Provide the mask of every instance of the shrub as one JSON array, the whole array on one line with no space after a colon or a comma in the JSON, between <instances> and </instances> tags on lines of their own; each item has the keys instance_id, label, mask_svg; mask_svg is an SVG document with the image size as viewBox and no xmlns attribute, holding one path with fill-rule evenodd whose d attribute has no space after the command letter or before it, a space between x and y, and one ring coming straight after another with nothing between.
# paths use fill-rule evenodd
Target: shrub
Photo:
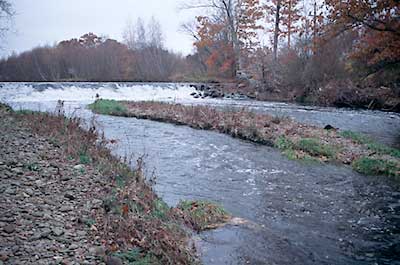
<instances>
[{"instance_id":1,"label":"shrub","mask_svg":"<svg viewBox=\"0 0 400 265\"><path fill-rule=\"evenodd\" d=\"M151 265L160 264L160 262L154 256L143 251L139 248L134 248L134 249L124 252L118 252L112 255L119 258L126 264L137 265Z\"/></svg>"},{"instance_id":2,"label":"shrub","mask_svg":"<svg viewBox=\"0 0 400 265\"><path fill-rule=\"evenodd\" d=\"M226 222L231 216L220 206L206 201L181 201L177 207L181 212L186 222L190 224L194 229L198 231L202 231L214 228Z\"/></svg>"},{"instance_id":3,"label":"shrub","mask_svg":"<svg viewBox=\"0 0 400 265\"><path fill-rule=\"evenodd\" d=\"M353 162L353 168L358 172L367 175L383 175L395 177L399 177L400 175L400 166L394 162L381 159L375 159L366 157L362 157Z\"/></svg>"},{"instance_id":4,"label":"shrub","mask_svg":"<svg viewBox=\"0 0 400 265\"><path fill-rule=\"evenodd\" d=\"M127 112L127 108L123 105L117 101L113 100L112 100L101 99L97 100L93 103L89 105L89 109L96 112L96 113L108 115L122 115Z\"/></svg>"}]
</instances>

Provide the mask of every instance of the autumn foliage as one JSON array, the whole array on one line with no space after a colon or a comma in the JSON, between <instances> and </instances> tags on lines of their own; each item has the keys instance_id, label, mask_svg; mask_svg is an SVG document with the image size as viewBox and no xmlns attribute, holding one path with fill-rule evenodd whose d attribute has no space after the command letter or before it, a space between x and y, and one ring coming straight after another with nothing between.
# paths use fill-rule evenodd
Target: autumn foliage
<instances>
[{"instance_id":1,"label":"autumn foliage","mask_svg":"<svg viewBox=\"0 0 400 265\"><path fill-rule=\"evenodd\" d=\"M354 102L362 98L362 105L371 106L371 102L379 101L378 95L384 93L389 98L400 99L400 25L399 2L395 0L350 0L346 1L326 0L196 0L189 7L202 10L185 29L194 39L194 53L184 57L166 50L163 45L163 36L160 24L153 17L147 26L142 19L124 30L124 43L91 34L87 34L78 39L63 41L55 46L41 47L0 61L0 81L31 81L87 80L106 81L118 80L141 81L224 80L241 82L260 99L287 100L305 102L354 106Z\"/></svg>"},{"instance_id":2,"label":"autumn foliage","mask_svg":"<svg viewBox=\"0 0 400 265\"><path fill-rule=\"evenodd\" d=\"M324 97L330 100L324 104L343 104L351 106L361 98L362 104L371 105L372 101L380 100L377 96L388 91L385 87L389 87L391 97L400 99L400 35L399 2L394 0L371 1L355 0L344 1L324 0L273 0L257 1L247 0L218 1L202 0L202 6L207 6L203 16L197 17L197 35L194 43L200 60L204 61L209 76L224 78L230 75L240 80L247 79L261 99L310 101L319 103Z\"/></svg>"},{"instance_id":3,"label":"autumn foliage","mask_svg":"<svg viewBox=\"0 0 400 265\"><path fill-rule=\"evenodd\" d=\"M367 65L379 68L391 64L397 64L400 60L400 6L399 2L394 0L372 1L368 1L350 0L346 4L336 1L326 1L331 11L328 19L335 24L329 30L336 34L341 32L350 30L355 31L359 34L359 38L356 43L354 51L352 55L359 60L364 60Z\"/></svg>"}]
</instances>

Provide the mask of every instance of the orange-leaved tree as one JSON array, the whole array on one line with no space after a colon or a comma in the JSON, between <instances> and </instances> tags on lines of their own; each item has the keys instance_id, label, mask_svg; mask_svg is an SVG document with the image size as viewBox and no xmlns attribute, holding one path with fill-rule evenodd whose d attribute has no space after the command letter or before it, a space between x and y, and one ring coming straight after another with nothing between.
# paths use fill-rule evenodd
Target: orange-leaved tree
<instances>
[{"instance_id":1,"label":"orange-leaved tree","mask_svg":"<svg viewBox=\"0 0 400 265\"><path fill-rule=\"evenodd\" d=\"M234 73L235 63L234 59L233 44L229 40L227 31L224 23L204 16L200 16L196 18L198 23L197 28L197 39L194 44L200 54L205 54L204 59L207 66L207 71L210 76L220 76L231 77Z\"/></svg>"},{"instance_id":2,"label":"orange-leaved tree","mask_svg":"<svg viewBox=\"0 0 400 265\"><path fill-rule=\"evenodd\" d=\"M281 29L282 37L286 37L287 41L288 49L291 49L291 41L293 34L294 34L300 31L300 20L302 19L300 2L299 0L284 0L283 2L282 0L281 15L281 22L282 26Z\"/></svg>"},{"instance_id":3,"label":"orange-leaved tree","mask_svg":"<svg viewBox=\"0 0 400 265\"><path fill-rule=\"evenodd\" d=\"M247 56L250 54L255 52L259 45L258 31L263 29L263 26L259 24L264 16L264 12L263 7L260 3L260 0L239 0L237 7L237 29L240 48L241 56Z\"/></svg>"},{"instance_id":4,"label":"orange-leaved tree","mask_svg":"<svg viewBox=\"0 0 400 265\"><path fill-rule=\"evenodd\" d=\"M329 0L325 0L329 10L329 21L332 26L330 28L330 34L337 35L349 30L356 31L359 35L359 39L356 45L353 53L353 57L365 60L367 64L376 70L382 69L389 65L400 64L400 5L398 0L382 0L378 1L372 0L349 0L343 1Z\"/></svg>"},{"instance_id":5,"label":"orange-leaved tree","mask_svg":"<svg viewBox=\"0 0 400 265\"><path fill-rule=\"evenodd\" d=\"M224 66L220 69L228 70L232 65L232 77L237 76L245 70L244 59L251 51L255 50L258 44L257 31L262 28L258 23L263 16L263 10L259 0L204 0L200 7L207 6L207 16L201 16L197 17L197 33L195 46L199 49L206 50L209 56L207 65L214 64ZM220 61L223 57L225 61Z\"/></svg>"}]
</instances>

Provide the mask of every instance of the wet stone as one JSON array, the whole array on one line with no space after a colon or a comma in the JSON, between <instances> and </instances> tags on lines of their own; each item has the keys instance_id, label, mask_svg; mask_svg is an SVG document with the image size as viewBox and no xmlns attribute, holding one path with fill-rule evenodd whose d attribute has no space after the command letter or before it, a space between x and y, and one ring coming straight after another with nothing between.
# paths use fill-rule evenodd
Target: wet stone
<instances>
[{"instance_id":1,"label":"wet stone","mask_svg":"<svg viewBox=\"0 0 400 265\"><path fill-rule=\"evenodd\" d=\"M79 165L74 166L73 168L76 170L81 170L85 169L84 165L79 164Z\"/></svg>"},{"instance_id":2,"label":"wet stone","mask_svg":"<svg viewBox=\"0 0 400 265\"><path fill-rule=\"evenodd\" d=\"M5 193L11 195L15 195L16 193L16 189L14 188L9 188L5 190Z\"/></svg>"},{"instance_id":3,"label":"wet stone","mask_svg":"<svg viewBox=\"0 0 400 265\"><path fill-rule=\"evenodd\" d=\"M78 245L73 243L73 245L72 243L69 247L69 250L74 250L80 247Z\"/></svg>"},{"instance_id":4,"label":"wet stone","mask_svg":"<svg viewBox=\"0 0 400 265\"><path fill-rule=\"evenodd\" d=\"M44 216L43 212L39 212L35 211L37 212L32 212L31 215L35 217L40 218Z\"/></svg>"},{"instance_id":5,"label":"wet stone","mask_svg":"<svg viewBox=\"0 0 400 265\"><path fill-rule=\"evenodd\" d=\"M13 172L18 175L23 175L23 171L19 168L13 168L12 171Z\"/></svg>"},{"instance_id":6,"label":"wet stone","mask_svg":"<svg viewBox=\"0 0 400 265\"><path fill-rule=\"evenodd\" d=\"M59 211L62 212L69 212L73 210L73 207L65 205L61 207L60 207Z\"/></svg>"},{"instance_id":7,"label":"wet stone","mask_svg":"<svg viewBox=\"0 0 400 265\"><path fill-rule=\"evenodd\" d=\"M70 176L64 176L60 179L63 181L68 181L72 179Z\"/></svg>"},{"instance_id":8,"label":"wet stone","mask_svg":"<svg viewBox=\"0 0 400 265\"><path fill-rule=\"evenodd\" d=\"M15 230L15 225L11 224L8 224L10 225L6 225L3 229L5 233L6 232L8 234L10 234L14 232Z\"/></svg>"},{"instance_id":9,"label":"wet stone","mask_svg":"<svg viewBox=\"0 0 400 265\"><path fill-rule=\"evenodd\" d=\"M75 200L75 195L74 197L73 193L67 193L63 196L66 198L70 200Z\"/></svg>"},{"instance_id":10,"label":"wet stone","mask_svg":"<svg viewBox=\"0 0 400 265\"><path fill-rule=\"evenodd\" d=\"M53 228L52 230L52 234L56 236L60 236L64 234L64 233L63 229L59 228Z\"/></svg>"}]
</instances>

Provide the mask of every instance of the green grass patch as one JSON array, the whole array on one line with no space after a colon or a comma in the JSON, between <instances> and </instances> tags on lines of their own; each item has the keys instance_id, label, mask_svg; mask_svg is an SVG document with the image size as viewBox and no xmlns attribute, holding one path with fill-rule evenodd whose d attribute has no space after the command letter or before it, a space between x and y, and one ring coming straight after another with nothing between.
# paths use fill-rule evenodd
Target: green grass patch
<instances>
[{"instance_id":1,"label":"green grass patch","mask_svg":"<svg viewBox=\"0 0 400 265\"><path fill-rule=\"evenodd\" d=\"M154 199L153 206L152 215L156 218L163 220L167 220L168 219L168 215L170 211L170 207L163 201L160 199L156 199L155 201Z\"/></svg>"},{"instance_id":2,"label":"green grass patch","mask_svg":"<svg viewBox=\"0 0 400 265\"><path fill-rule=\"evenodd\" d=\"M276 140L275 145L276 147L281 150L293 149L294 147L294 143L289 139L284 136L281 136Z\"/></svg>"},{"instance_id":3,"label":"green grass patch","mask_svg":"<svg viewBox=\"0 0 400 265\"><path fill-rule=\"evenodd\" d=\"M337 151L334 147L329 145L320 143L318 139L310 138L304 138L299 140L296 144L295 148L303 151L315 157L323 156L331 159L335 158Z\"/></svg>"},{"instance_id":4,"label":"green grass patch","mask_svg":"<svg viewBox=\"0 0 400 265\"><path fill-rule=\"evenodd\" d=\"M122 260L123 264L136 265L152 265L161 264L157 258L153 255L149 253L145 253L139 248L134 248L134 249L127 251L114 253L113 256L117 257Z\"/></svg>"},{"instance_id":5,"label":"green grass patch","mask_svg":"<svg viewBox=\"0 0 400 265\"><path fill-rule=\"evenodd\" d=\"M367 175L384 175L394 177L399 177L400 175L400 166L396 163L392 161L389 161L381 159L375 159L367 157L362 157L359 159L354 161L352 165L353 165L354 170L355 170L360 173Z\"/></svg>"},{"instance_id":6,"label":"green grass patch","mask_svg":"<svg viewBox=\"0 0 400 265\"><path fill-rule=\"evenodd\" d=\"M359 144L364 144L369 143L373 140L372 139L365 135L361 133L351 131L347 130L343 131L341 131L340 130L339 135L343 137L343 138L350 139Z\"/></svg>"},{"instance_id":7,"label":"green grass patch","mask_svg":"<svg viewBox=\"0 0 400 265\"><path fill-rule=\"evenodd\" d=\"M88 219L84 219L83 222L86 226L91 227L96 224L96 220L91 218L86 218Z\"/></svg>"},{"instance_id":8,"label":"green grass patch","mask_svg":"<svg viewBox=\"0 0 400 265\"><path fill-rule=\"evenodd\" d=\"M398 158L400 158L400 150L386 146L386 145L375 142L372 142L367 144L367 148L372 151L376 152L377 154L384 155L389 155Z\"/></svg>"},{"instance_id":9,"label":"green grass patch","mask_svg":"<svg viewBox=\"0 0 400 265\"><path fill-rule=\"evenodd\" d=\"M284 136L280 136L275 142L275 147L281 150L282 152L288 159L293 160L297 160L298 158L296 151L294 149L294 143L289 139Z\"/></svg>"},{"instance_id":10,"label":"green grass patch","mask_svg":"<svg viewBox=\"0 0 400 265\"><path fill-rule=\"evenodd\" d=\"M282 153L290 160L295 160L299 159L298 155L294 149L285 149L287 150L283 150Z\"/></svg>"},{"instance_id":11,"label":"green grass patch","mask_svg":"<svg viewBox=\"0 0 400 265\"><path fill-rule=\"evenodd\" d=\"M275 147L281 150L282 152L288 159L293 160L300 160L304 162L318 162L318 160L309 155L305 154L300 155L296 149L298 149L296 144L292 141L284 136L280 136L275 142Z\"/></svg>"},{"instance_id":12,"label":"green grass patch","mask_svg":"<svg viewBox=\"0 0 400 265\"><path fill-rule=\"evenodd\" d=\"M80 164L84 164L86 165L91 163L91 160L89 156L84 152L80 152L79 154L79 158Z\"/></svg>"},{"instance_id":13,"label":"green grass patch","mask_svg":"<svg viewBox=\"0 0 400 265\"><path fill-rule=\"evenodd\" d=\"M101 100L97 100L93 103L88 106L91 110L95 112L100 114L111 115L122 115L126 113L127 113L127 108L119 102L114 100L99 99Z\"/></svg>"},{"instance_id":14,"label":"green grass patch","mask_svg":"<svg viewBox=\"0 0 400 265\"><path fill-rule=\"evenodd\" d=\"M19 110L14 111L14 114L19 115L27 115L42 114L41 112L29 110L23 109Z\"/></svg>"},{"instance_id":15,"label":"green grass patch","mask_svg":"<svg viewBox=\"0 0 400 265\"><path fill-rule=\"evenodd\" d=\"M380 155L389 155L398 158L400 158L400 150L393 148L387 146L383 144L377 142L365 135L361 133L349 131L341 131L339 134L344 138L353 140L356 143L365 145L368 149Z\"/></svg>"},{"instance_id":16,"label":"green grass patch","mask_svg":"<svg viewBox=\"0 0 400 265\"><path fill-rule=\"evenodd\" d=\"M121 188L125 187L126 183L126 178L122 177L124 176L118 175L115 178L115 183L118 188L123 189Z\"/></svg>"},{"instance_id":17,"label":"green grass patch","mask_svg":"<svg viewBox=\"0 0 400 265\"><path fill-rule=\"evenodd\" d=\"M182 213L185 220L197 231L203 231L208 229L212 229L220 225L226 223L230 219L230 215L220 206L210 202L206 201L182 201L176 206Z\"/></svg>"}]
</instances>

